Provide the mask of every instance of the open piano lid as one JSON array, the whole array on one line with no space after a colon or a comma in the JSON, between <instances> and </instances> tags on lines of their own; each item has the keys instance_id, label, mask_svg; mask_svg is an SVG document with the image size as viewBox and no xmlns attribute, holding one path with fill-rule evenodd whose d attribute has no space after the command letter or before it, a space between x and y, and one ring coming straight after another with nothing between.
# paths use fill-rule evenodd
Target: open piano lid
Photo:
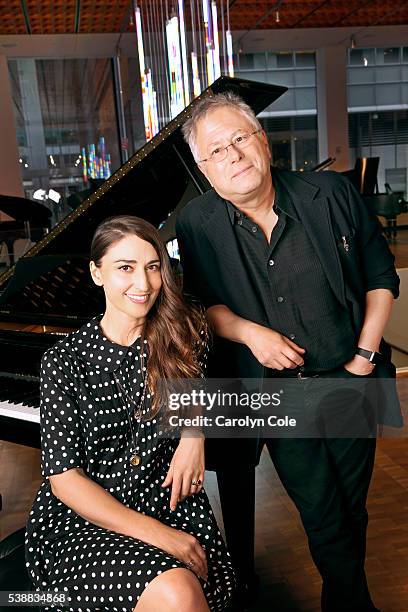
<instances>
[{"instance_id":1,"label":"open piano lid","mask_svg":"<svg viewBox=\"0 0 408 612\"><path fill-rule=\"evenodd\" d=\"M286 91L286 87L255 82L237 78L220 77L183 111L135 154L76 209L61 221L49 234L26 253L15 266L0 276L0 321L33 322L38 324L79 326L104 309L103 293L95 287L90 277L88 259L91 240L97 225L111 215L130 214L144 218L157 227L164 223L175 209L181 207L194 197L208 190L209 185L198 169L187 145L183 139L180 127L188 117L193 106L201 98L227 91L232 91L240 95L258 114ZM175 237L167 232L166 240Z\"/></svg>"}]
</instances>

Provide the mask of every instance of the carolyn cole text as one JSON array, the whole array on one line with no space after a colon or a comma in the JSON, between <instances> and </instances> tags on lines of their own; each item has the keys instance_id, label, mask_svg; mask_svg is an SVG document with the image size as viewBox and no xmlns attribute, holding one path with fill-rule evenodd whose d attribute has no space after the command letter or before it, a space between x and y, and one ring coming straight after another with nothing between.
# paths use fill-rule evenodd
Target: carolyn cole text
<instances>
[{"instance_id":1,"label":"carolyn cole text","mask_svg":"<svg viewBox=\"0 0 408 612\"><path fill-rule=\"evenodd\" d=\"M227 417L223 415L212 417L200 415L191 418L181 417L177 415L172 415L169 420L170 426L179 428L188 427L208 428L217 427L227 428L244 427L250 429L270 427L296 427L297 423L295 419L287 416L279 417L275 415L271 415L267 417L252 417L248 415L241 417Z\"/></svg>"}]
</instances>

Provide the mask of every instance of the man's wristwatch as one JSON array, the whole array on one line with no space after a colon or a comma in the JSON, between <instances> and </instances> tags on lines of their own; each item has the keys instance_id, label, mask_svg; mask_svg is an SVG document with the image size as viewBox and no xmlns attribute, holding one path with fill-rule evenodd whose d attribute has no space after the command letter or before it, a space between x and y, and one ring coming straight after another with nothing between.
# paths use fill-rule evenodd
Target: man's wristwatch
<instances>
[{"instance_id":1,"label":"man's wristwatch","mask_svg":"<svg viewBox=\"0 0 408 612\"><path fill-rule=\"evenodd\" d=\"M356 350L356 355L359 355L369 361L374 365L378 364L382 361L382 357L381 353L375 351L371 351L358 347Z\"/></svg>"}]
</instances>

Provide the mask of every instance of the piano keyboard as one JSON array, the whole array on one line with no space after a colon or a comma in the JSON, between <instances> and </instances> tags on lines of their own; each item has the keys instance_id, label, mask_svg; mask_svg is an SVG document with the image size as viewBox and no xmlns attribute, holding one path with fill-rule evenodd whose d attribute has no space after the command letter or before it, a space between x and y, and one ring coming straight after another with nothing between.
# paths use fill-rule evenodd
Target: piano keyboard
<instances>
[{"instance_id":1,"label":"piano keyboard","mask_svg":"<svg viewBox=\"0 0 408 612\"><path fill-rule=\"evenodd\" d=\"M40 423L40 412L39 381L34 377L22 377L6 375L0 376L0 416L2 416L38 424Z\"/></svg>"}]
</instances>

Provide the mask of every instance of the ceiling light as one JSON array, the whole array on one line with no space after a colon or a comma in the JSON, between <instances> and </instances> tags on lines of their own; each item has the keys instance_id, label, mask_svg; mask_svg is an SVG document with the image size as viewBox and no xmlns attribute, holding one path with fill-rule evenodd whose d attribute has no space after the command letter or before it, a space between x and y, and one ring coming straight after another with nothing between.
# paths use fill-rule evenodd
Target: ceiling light
<instances>
[{"instance_id":1,"label":"ceiling light","mask_svg":"<svg viewBox=\"0 0 408 612\"><path fill-rule=\"evenodd\" d=\"M278 23L280 22L280 17L279 10L276 10L275 17L275 22Z\"/></svg>"}]
</instances>

